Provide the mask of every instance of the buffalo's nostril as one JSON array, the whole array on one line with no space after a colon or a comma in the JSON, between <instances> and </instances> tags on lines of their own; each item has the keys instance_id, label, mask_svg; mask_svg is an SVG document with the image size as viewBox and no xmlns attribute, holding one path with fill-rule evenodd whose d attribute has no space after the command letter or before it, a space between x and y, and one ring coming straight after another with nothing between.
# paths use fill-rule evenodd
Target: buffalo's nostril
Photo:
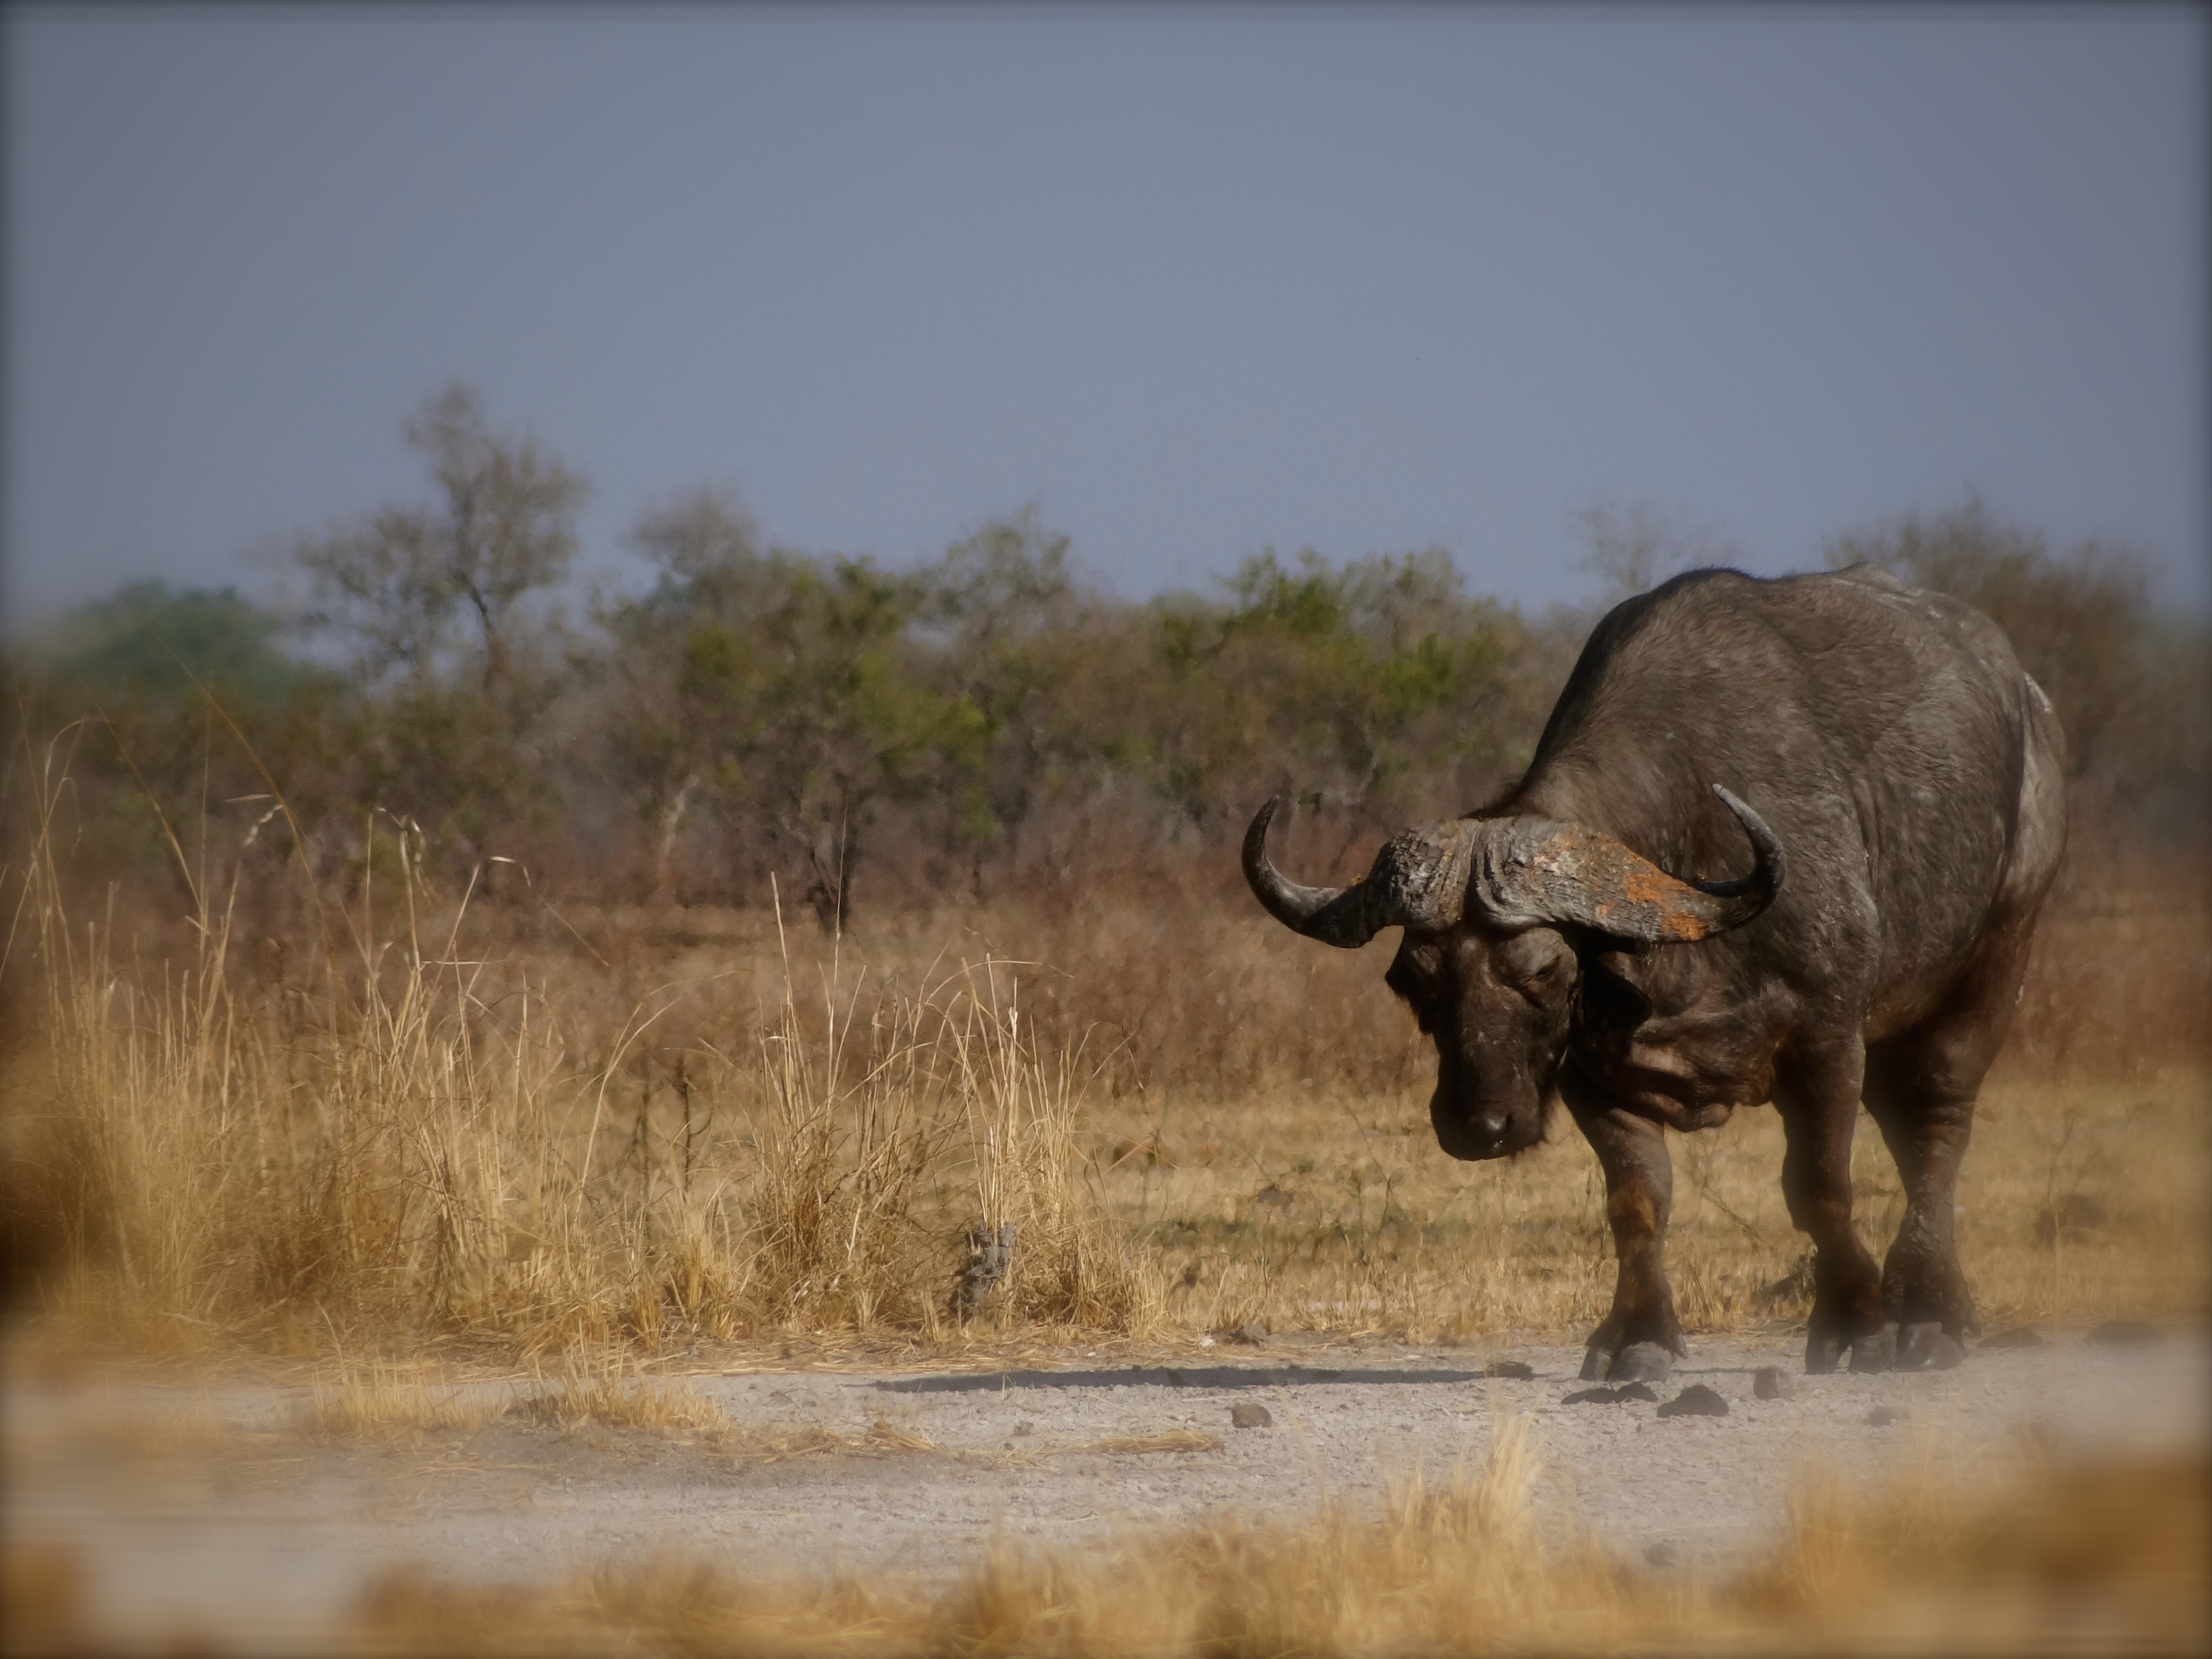
<instances>
[{"instance_id":1,"label":"buffalo's nostril","mask_svg":"<svg viewBox=\"0 0 2212 1659\"><path fill-rule=\"evenodd\" d=\"M1440 1146L1453 1158L1472 1161L1487 1160L1502 1155L1513 1120L1510 1111L1478 1111L1457 1103L1440 1087L1431 1099L1431 1117Z\"/></svg>"}]
</instances>

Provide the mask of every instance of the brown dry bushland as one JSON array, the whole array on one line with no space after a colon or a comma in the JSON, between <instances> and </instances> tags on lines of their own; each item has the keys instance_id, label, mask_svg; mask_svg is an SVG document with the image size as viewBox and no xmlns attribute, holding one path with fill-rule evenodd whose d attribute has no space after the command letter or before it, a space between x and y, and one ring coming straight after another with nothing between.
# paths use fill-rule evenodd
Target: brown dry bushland
<instances>
[{"instance_id":1,"label":"brown dry bushland","mask_svg":"<svg viewBox=\"0 0 2212 1659\"><path fill-rule=\"evenodd\" d=\"M1495 1166L1461 1167L1435 1152L1423 1105L1434 1060L1368 953L1316 948L1261 917L1237 876L1236 838L1270 790L1299 793L1280 855L1306 879L1349 880L1396 823L1477 804L1523 766L1592 613L1528 617L1466 588L1444 554L1249 559L1218 592L1129 605L1085 586L1068 544L1027 515L988 526L913 572L770 547L734 501L702 494L646 515L633 539L658 572L649 593L601 594L586 633L547 610L574 553L578 477L451 390L408 427L442 493L300 544L321 653L239 597L132 587L12 652L0 809L1 1249L9 1308L48 1331L162 1351L212 1343L357 1360L385 1346L477 1340L532 1362L569 1350L871 1332L928 1344L981 1329L1147 1335L1267 1324L1432 1334L1585 1327L1612 1281L1594 1163L1567 1139ZM1961 1248L1992 1319L2201 1310L2211 924L2205 631L2153 615L2140 562L2094 544L2061 552L1972 503L1845 537L1833 549L1973 599L2001 620L2057 700L2073 746L2074 840L1964 1176ZM1680 1146L1673 1272L1692 1329L1796 1314L1802 1251L1779 1206L1775 1119L1756 1109ZM1863 1225L1880 1244L1899 1213L1895 1173L1869 1134L1858 1158ZM1678 560L1643 520L1607 560L1648 575Z\"/></svg>"},{"instance_id":2,"label":"brown dry bushland","mask_svg":"<svg viewBox=\"0 0 2212 1659\"><path fill-rule=\"evenodd\" d=\"M1602 1315L1613 1279L1595 1164L1569 1134L1499 1165L1462 1166L1437 1153L1425 1121L1430 1056L1364 954L1318 951L1261 918L1225 881L1157 895L1102 895L1057 914L1008 904L911 914L862 942L781 927L777 914L425 902L399 841L398 890L371 885L302 941L241 939L227 896L125 950L114 917L70 915L46 837L19 892L12 983L40 1002L9 1056L9 1212L22 1310L52 1334L167 1352L213 1344L337 1358L429 1340L478 1339L523 1358L617 1344L653 1351L714 1338L877 1332L928 1344L976 1329L1169 1336L1248 1324L1456 1339L1503 1330L1574 1332ZM2203 1033L2212 974L2201 884L2151 886L2167 869L2060 892L2039 947L2014 1048L1990 1084L1961 1192L1963 1259L1990 1322L2197 1314L2205 1307ZM1756 1108L1722 1130L1679 1139L1673 1272L1692 1331L1802 1315L1802 1246L1781 1208L1779 1125ZM1896 1173L1871 1133L1856 1159L1862 1224L1879 1245L1902 1212ZM977 1246L1010 1225L1014 1248L999 1269Z\"/></svg>"},{"instance_id":3,"label":"brown dry bushland","mask_svg":"<svg viewBox=\"0 0 2212 1659\"><path fill-rule=\"evenodd\" d=\"M66 733L70 880L98 909L112 885L129 914L174 906L179 890L245 866L237 917L247 935L295 941L307 890L264 878L296 863L313 891L345 894L397 878L398 828L413 834L412 879L447 905L465 891L575 905L769 908L771 888L825 933L867 933L949 902L1069 908L1098 890L1187 884L1223 858L1261 799L1287 789L1327 828L1308 851L1338 869L1400 823L1479 806L1524 767L1596 611L1559 607L1538 616L1468 587L1438 548L1330 560L1262 550L1205 591L1127 603L1089 583L1073 546L1030 514L992 523L912 569L772 545L732 499L698 493L642 514L628 539L653 572L649 589L598 592L581 625L557 611L576 545L577 473L526 440L494 432L474 395L452 388L407 427L434 483L428 501L397 503L294 549L305 608L282 617L239 596L135 584L9 647L8 860L24 851L33 750ZM1972 501L1935 518L1906 517L1838 538L1832 561L1869 560L1978 604L2002 624L2058 708L2072 750L2081 838L2159 854L2201 844L2212 809L2212 657L2203 621L2158 615L2141 558L2094 542L2060 550ZM1592 519L1596 562L1626 584L1728 551L1674 536L1646 514L1622 524Z\"/></svg>"}]
</instances>

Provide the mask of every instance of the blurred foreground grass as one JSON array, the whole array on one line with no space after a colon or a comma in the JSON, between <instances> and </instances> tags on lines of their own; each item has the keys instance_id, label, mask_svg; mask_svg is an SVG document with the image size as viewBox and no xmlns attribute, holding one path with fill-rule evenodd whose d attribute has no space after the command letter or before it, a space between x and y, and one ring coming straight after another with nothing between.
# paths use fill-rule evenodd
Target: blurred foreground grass
<instances>
[{"instance_id":1,"label":"blurred foreground grass","mask_svg":"<svg viewBox=\"0 0 2212 1659\"><path fill-rule=\"evenodd\" d=\"M1135 1533L1080 1553L996 1550L947 1584L891 1579L750 1583L708 1562L664 1556L582 1574L550 1590L453 1585L413 1569L390 1573L364 1598L356 1627L362 1646L386 1652L904 1653L1251 1656L1299 1653L1764 1651L1985 1653L2201 1651L2212 1633L2206 1574L2212 1474L2201 1462L2033 1463L1975 1483L1929 1467L1874 1494L1808 1469L1794 1493L1789 1535L1765 1558L1730 1576L1654 1575L1618 1560L1587 1534L1548 1539L1528 1504L1539 1466L1520 1425L1507 1424L1480 1466L1398 1480L1377 1512L1337 1506L1282 1522L1233 1518Z\"/></svg>"}]
</instances>

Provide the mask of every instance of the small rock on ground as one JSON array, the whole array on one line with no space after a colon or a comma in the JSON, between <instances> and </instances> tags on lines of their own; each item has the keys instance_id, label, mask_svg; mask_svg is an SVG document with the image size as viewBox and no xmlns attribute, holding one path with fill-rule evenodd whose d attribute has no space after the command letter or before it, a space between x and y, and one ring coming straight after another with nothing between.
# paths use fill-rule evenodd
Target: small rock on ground
<instances>
[{"instance_id":1,"label":"small rock on ground","mask_svg":"<svg viewBox=\"0 0 2212 1659\"><path fill-rule=\"evenodd\" d=\"M1272 1414L1265 1406L1254 1402L1244 1402L1233 1405L1231 1413L1231 1420L1233 1426L1238 1428L1263 1428L1273 1426Z\"/></svg>"},{"instance_id":2,"label":"small rock on ground","mask_svg":"<svg viewBox=\"0 0 2212 1659\"><path fill-rule=\"evenodd\" d=\"M1532 1366L1520 1359L1493 1359L1486 1367L1485 1375L1494 1377L1525 1380L1533 1378L1535 1374Z\"/></svg>"},{"instance_id":3,"label":"small rock on ground","mask_svg":"<svg viewBox=\"0 0 2212 1659\"><path fill-rule=\"evenodd\" d=\"M1867 1421L1872 1425L1877 1427L1889 1426L1900 1419L1905 1414L1894 1407L1884 1405L1876 1407L1869 1413Z\"/></svg>"},{"instance_id":4,"label":"small rock on ground","mask_svg":"<svg viewBox=\"0 0 2212 1659\"><path fill-rule=\"evenodd\" d=\"M1725 1416L1730 1412L1727 1401L1707 1384L1693 1383L1686 1388L1673 1400L1659 1407L1657 1416L1668 1417L1685 1415Z\"/></svg>"},{"instance_id":5,"label":"small rock on ground","mask_svg":"<svg viewBox=\"0 0 2212 1659\"><path fill-rule=\"evenodd\" d=\"M1789 1399L1795 1392L1795 1384L1790 1375L1778 1365L1759 1366L1754 1373L1753 1393L1760 1400Z\"/></svg>"}]
</instances>

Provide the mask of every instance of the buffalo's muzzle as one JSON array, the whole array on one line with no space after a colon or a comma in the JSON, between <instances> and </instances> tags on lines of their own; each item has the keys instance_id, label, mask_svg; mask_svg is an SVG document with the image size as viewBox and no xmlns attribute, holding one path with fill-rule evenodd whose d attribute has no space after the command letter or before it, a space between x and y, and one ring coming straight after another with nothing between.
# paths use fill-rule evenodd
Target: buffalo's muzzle
<instances>
[{"instance_id":1,"label":"buffalo's muzzle","mask_svg":"<svg viewBox=\"0 0 2212 1659\"><path fill-rule=\"evenodd\" d=\"M1453 1158L1468 1161L1482 1161L1505 1156L1533 1142L1534 1135L1522 1133L1522 1127L1512 1115L1493 1109L1468 1113L1452 1107L1441 1089L1433 1093L1431 1103L1431 1121L1442 1150Z\"/></svg>"}]
</instances>

